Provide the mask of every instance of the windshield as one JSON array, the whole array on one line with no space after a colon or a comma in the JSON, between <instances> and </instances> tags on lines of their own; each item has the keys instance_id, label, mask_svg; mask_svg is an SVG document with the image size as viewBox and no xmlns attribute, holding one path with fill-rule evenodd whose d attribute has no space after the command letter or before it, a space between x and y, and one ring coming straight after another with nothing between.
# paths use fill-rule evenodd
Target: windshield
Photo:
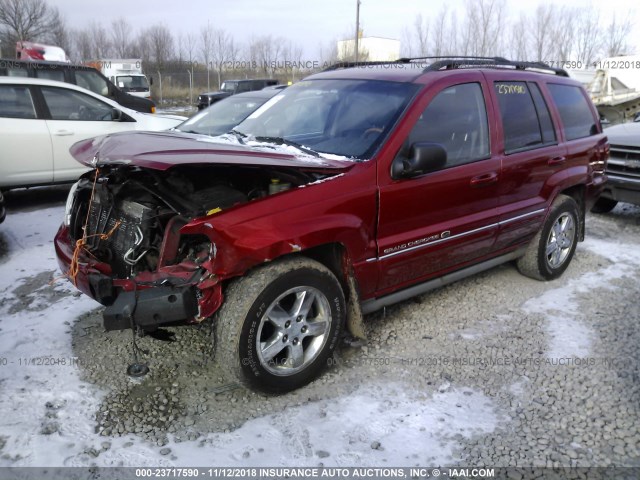
<instances>
[{"instance_id":1,"label":"windshield","mask_svg":"<svg viewBox=\"0 0 640 480\"><path fill-rule=\"evenodd\" d=\"M413 84L365 80L312 80L299 82L271 99L235 128L238 133L267 141L276 140L299 144L318 152L363 159L369 158L392 127L419 86Z\"/></svg>"},{"instance_id":2,"label":"windshield","mask_svg":"<svg viewBox=\"0 0 640 480\"><path fill-rule=\"evenodd\" d=\"M215 136L223 134L228 132L269 99L267 97L261 98L250 98L239 96L232 96L215 103L211 106L178 126L176 129L184 132L202 134Z\"/></svg>"},{"instance_id":3,"label":"windshield","mask_svg":"<svg viewBox=\"0 0 640 480\"><path fill-rule=\"evenodd\" d=\"M124 76L117 76L118 87L125 91L144 91L149 90L149 86L146 77L142 76L135 76L128 75Z\"/></svg>"}]
</instances>

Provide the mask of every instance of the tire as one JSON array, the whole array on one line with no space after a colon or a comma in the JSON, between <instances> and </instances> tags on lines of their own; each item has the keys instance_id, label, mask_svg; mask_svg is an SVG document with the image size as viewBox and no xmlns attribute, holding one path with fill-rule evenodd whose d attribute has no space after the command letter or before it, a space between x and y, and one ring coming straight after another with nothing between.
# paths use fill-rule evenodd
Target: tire
<instances>
[{"instance_id":1,"label":"tire","mask_svg":"<svg viewBox=\"0 0 640 480\"><path fill-rule=\"evenodd\" d=\"M570 263L576 249L581 218L578 205L573 198L563 195L559 195L552 205L548 216L542 228L536 235L528 247L524 256L517 260L517 268L523 275L540 280L552 280L562 275Z\"/></svg>"},{"instance_id":2,"label":"tire","mask_svg":"<svg viewBox=\"0 0 640 480\"><path fill-rule=\"evenodd\" d=\"M225 301L214 317L214 337L216 361L222 370L224 379L231 382L239 382L250 388L269 393L282 393L296 389L308 383L320 374L337 345L345 322L346 310L344 294L338 281L331 271L316 261L303 257L296 257L278 261L250 272L245 276L231 282L225 292Z\"/></svg>"},{"instance_id":3,"label":"tire","mask_svg":"<svg viewBox=\"0 0 640 480\"><path fill-rule=\"evenodd\" d=\"M593 213L607 213L614 209L618 202L618 201L604 197L600 197L593 206L590 211Z\"/></svg>"}]
</instances>

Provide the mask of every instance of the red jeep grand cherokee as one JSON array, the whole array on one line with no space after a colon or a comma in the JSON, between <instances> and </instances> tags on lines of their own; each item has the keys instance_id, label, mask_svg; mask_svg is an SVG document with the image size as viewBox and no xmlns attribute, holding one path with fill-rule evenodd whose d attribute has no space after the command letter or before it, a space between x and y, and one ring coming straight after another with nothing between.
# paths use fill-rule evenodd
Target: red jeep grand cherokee
<instances>
[{"instance_id":1,"label":"red jeep grand cherokee","mask_svg":"<svg viewBox=\"0 0 640 480\"><path fill-rule=\"evenodd\" d=\"M105 305L104 323L107 330L132 328L148 332L165 325L200 322L213 316L216 356L228 378L265 391L287 391L307 383L319 373L336 346L344 325L356 336L363 336L362 315L514 259L521 273L540 280L554 279L565 271L584 232L584 216L603 188L608 147L595 110L583 88L563 71L542 64L511 62L500 58L406 59L386 64L338 65L282 91L224 136L214 137L177 132L114 134L77 143L71 151L80 162L96 167L77 182L69 196L65 220L54 240L60 264L80 290Z\"/></svg>"}]
</instances>

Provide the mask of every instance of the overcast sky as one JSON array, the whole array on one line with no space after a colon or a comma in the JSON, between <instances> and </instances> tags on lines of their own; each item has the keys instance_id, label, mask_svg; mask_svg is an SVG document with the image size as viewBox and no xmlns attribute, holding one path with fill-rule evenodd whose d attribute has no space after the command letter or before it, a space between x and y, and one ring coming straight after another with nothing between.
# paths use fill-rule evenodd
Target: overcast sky
<instances>
[{"instance_id":1,"label":"overcast sky","mask_svg":"<svg viewBox=\"0 0 640 480\"><path fill-rule=\"evenodd\" d=\"M161 21L171 28L174 34L196 32L209 20L215 28L222 28L233 34L237 40L268 34L284 37L303 47L306 56L311 59L317 57L320 47L355 30L356 0L135 0L48 0L60 9L71 28L84 28L92 21L100 22L109 30L111 20L124 15L137 30ZM402 39L403 29L412 26L416 15L434 16L445 4L462 12L464 0L362 0L361 11L361 23L365 35ZM635 21L634 34L631 43L640 54L640 7L636 0L608 0L593 4L602 11L604 17L614 14L625 18L633 10L632 17ZM532 12L539 3L535 0L521 1L507 0L507 12L511 18L517 17L521 11ZM561 0L555 5L581 6L590 5L583 0ZM567 27L571 28L571 18L566 18Z\"/></svg>"}]
</instances>

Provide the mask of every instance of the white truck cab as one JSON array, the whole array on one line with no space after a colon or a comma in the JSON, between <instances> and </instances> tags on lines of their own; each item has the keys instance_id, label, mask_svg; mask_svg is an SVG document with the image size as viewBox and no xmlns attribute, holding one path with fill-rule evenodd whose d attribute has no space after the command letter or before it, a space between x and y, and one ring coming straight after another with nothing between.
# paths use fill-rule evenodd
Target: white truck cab
<instances>
[{"instance_id":1,"label":"white truck cab","mask_svg":"<svg viewBox=\"0 0 640 480\"><path fill-rule=\"evenodd\" d=\"M150 83L147 78L142 72L141 59L105 59L98 62L100 69L105 76L111 80L111 82L127 93L139 97L150 98Z\"/></svg>"}]
</instances>

